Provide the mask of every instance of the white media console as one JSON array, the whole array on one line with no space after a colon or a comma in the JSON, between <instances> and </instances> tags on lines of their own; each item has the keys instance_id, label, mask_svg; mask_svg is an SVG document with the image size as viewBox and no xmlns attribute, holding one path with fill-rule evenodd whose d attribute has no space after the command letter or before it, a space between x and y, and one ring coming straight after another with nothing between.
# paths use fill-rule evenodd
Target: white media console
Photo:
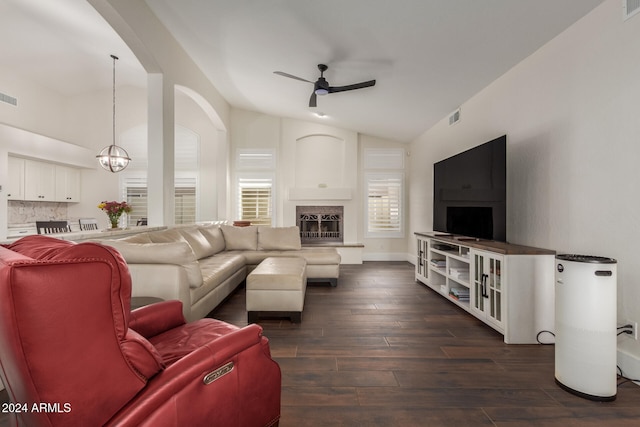
<instances>
[{"instance_id":1,"label":"white media console","mask_svg":"<svg viewBox=\"0 0 640 427\"><path fill-rule=\"evenodd\" d=\"M538 343L537 336L540 331L554 331L554 278L555 252L550 250L431 232L415 233L417 240L417 256L415 268L415 278L504 335L504 342L508 344L527 344Z\"/></svg>"}]
</instances>

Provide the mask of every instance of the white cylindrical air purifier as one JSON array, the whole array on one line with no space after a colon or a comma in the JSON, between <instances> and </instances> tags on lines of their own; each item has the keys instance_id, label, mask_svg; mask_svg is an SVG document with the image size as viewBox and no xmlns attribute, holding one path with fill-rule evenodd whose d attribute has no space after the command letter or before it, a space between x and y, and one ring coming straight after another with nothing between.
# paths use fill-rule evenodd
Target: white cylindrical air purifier
<instances>
[{"instance_id":1,"label":"white cylindrical air purifier","mask_svg":"<svg viewBox=\"0 0 640 427\"><path fill-rule=\"evenodd\" d=\"M555 315L555 379L557 384L566 391L591 400L602 401L611 401L616 398L617 386L616 354L617 312L616 298L617 292L616 259L581 255L564 254L556 256Z\"/></svg>"}]
</instances>

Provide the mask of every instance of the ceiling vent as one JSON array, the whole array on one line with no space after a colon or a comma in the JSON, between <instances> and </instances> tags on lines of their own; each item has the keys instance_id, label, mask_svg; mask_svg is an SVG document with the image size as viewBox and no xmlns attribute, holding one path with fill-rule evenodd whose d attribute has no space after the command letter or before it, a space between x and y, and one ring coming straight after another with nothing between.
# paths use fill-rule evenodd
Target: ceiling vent
<instances>
[{"instance_id":1,"label":"ceiling vent","mask_svg":"<svg viewBox=\"0 0 640 427\"><path fill-rule=\"evenodd\" d=\"M640 0L622 0L623 4L623 18L624 20L628 19L637 14L640 13Z\"/></svg>"},{"instance_id":2,"label":"ceiling vent","mask_svg":"<svg viewBox=\"0 0 640 427\"><path fill-rule=\"evenodd\" d=\"M4 94L5 93L0 93L0 102L2 102L10 104L14 106L17 106L17 99L8 95Z\"/></svg>"},{"instance_id":3,"label":"ceiling vent","mask_svg":"<svg viewBox=\"0 0 640 427\"><path fill-rule=\"evenodd\" d=\"M460 120L460 108L459 108L453 112L449 117L449 124L450 126L459 122Z\"/></svg>"}]
</instances>

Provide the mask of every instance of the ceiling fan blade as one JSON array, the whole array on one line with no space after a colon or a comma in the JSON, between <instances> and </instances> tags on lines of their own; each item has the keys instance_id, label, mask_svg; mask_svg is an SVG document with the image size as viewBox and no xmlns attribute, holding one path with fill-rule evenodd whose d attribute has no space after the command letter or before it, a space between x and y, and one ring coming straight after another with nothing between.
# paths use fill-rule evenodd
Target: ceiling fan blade
<instances>
[{"instance_id":1,"label":"ceiling fan blade","mask_svg":"<svg viewBox=\"0 0 640 427\"><path fill-rule=\"evenodd\" d=\"M315 92L315 90L311 95L309 103L309 107L313 107L313 108L317 107L317 96Z\"/></svg>"},{"instance_id":2,"label":"ceiling fan blade","mask_svg":"<svg viewBox=\"0 0 640 427\"><path fill-rule=\"evenodd\" d=\"M328 89L329 93L332 93L352 90L364 88L374 86L376 82L376 80L371 80L369 81L363 82L345 86L333 87L329 87Z\"/></svg>"},{"instance_id":3,"label":"ceiling fan blade","mask_svg":"<svg viewBox=\"0 0 640 427\"><path fill-rule=\"evenodd\" d=\"M313 84L314 82L289 74L284 72L278 71L274 71L274 74L294 79L305 82L311 83Z\"/></svg>"}]
</instances>

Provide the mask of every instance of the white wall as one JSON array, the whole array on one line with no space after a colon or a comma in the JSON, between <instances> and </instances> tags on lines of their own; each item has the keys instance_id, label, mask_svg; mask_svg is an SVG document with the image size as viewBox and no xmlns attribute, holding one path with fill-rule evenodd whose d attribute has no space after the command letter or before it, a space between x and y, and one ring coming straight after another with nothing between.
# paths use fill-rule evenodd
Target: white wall
<instances>
[{"instance_id":1,"label":"white wall","mask_svg":"<svg viewBox=\"0 0 640 427\"><path fill-rule=\"evenodd\" d=\"M620 0L608 0L584 18L462 105L462 121L450 127L446 118L411 143L411 231L431 230L432 166L434 162L504 134L508 137L508 214L507 235L509 242L553 249L560 253L580 253L612 257L618 260L618 318L640 321L640 290L638 272L634 267L637 260L637 243L640 239L640 193L636 171L640 152L640 64L640 16L623 22ZM623 370L636 378L640 377L640 344L625 337L619 339L619 347L634 356L624 363ZM411 242L408 250L415 252Z\"/></svg>"},{"instance_id":2,"label":"white wall","mask_svg":"<svg viewBox=\"0 0 640 427\"><path fill-rule=\"evenodd\" d=\"M407 260L407 237L396 239L364 239L364 200L361 161L364 148L405 148L406 144L359 134L355 132L327 125L299 120L288 119L237 109L231 109L231 162L232 176L235 172L234 163L236 150L242 148L266 148L273 149L277 158L275 212L278 226L295 225L295 205L343 205L345 210L345 243L364 244L362 257L366 260ZM301 173L298 167L296 157L301 149L300 142L309 136L318 137L318 142L325 136L329 138L323 148L332 147L333 153L322 153L323 159L334 158L337 164L342 165L342 170L333 172L335 176L328 177L322 167L304 171L304 182L298 182L296 175ZM291 189L307 193L318 194L318 198L313 200L291 200ZM332 199L338 194L343 194L336 190L349 190L350 197L346 199ZM405 172L408 178L408 160ZM308 168L312 169L314 165L308 164Z\"/></svg>"},{"instance_id":3,"label":"white wall","mask_svg":"<svg viewBox=\"0 0 640 427\"><path fill-rule=\"evenodd\" d=\"M69 128L66 124L66 112L68 108L68 100L57 93L44 87L33 81L26 79L21 75L17 74L9 67L0 66L0 80L2 84L0 91L17 99L17 107L0 101L0 122L9 125L53 138L67 140L71 137L68 132ZM81 145L78 141L69 141Z\"/></svg>"}]
</instances>

